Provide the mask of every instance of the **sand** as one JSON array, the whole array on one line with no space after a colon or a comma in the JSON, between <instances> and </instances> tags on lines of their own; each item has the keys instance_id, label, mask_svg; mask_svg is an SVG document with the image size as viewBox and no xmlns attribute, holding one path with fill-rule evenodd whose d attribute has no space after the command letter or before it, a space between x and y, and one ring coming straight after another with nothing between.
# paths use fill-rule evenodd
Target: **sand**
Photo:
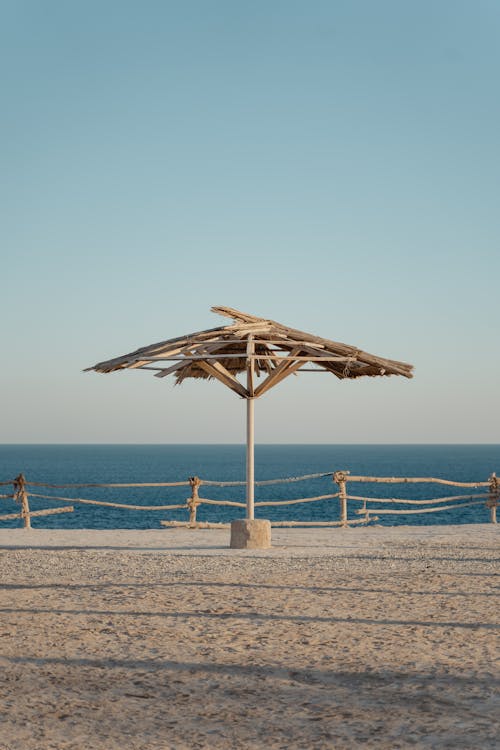
<instances>
[{"instance_id":1,"label":"sand","mask_svg":"<svg viewBox=\"0 0 500 750\"><path fill-rule=\"evenodd\" d=\"M273 549L260 551L228 550L228 531L92 531L0 530L0 750L154 750L204 748L296 748L301 750L371 748L465 748L485 750L500 747L499 646L499 531L493 524L455 527L273 530Z\"/></svg>"}]
</instances>

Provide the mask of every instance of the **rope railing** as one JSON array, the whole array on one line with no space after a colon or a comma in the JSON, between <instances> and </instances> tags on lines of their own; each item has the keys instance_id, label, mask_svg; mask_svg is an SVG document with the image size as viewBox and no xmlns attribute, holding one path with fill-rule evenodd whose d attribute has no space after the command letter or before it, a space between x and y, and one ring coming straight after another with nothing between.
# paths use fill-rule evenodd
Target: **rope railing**
<instances>
[{"instance_id":1,"label":"rope railing","mask_svg":"<svg viewBox=\"0 0 500 750\"><path fill-rule=\"evenodd\" d=\"M118 488L141 487L148 488L189 486L189 481L150 483L76 483L54 484L26 481L25 479L25 486L36 487L42 487L59 489L70 488Z\"/></svg>"},{"instance_id":2,"label":"rope railing","mask_svg":"<svg viewBox=\"0 0 500 750\"><path fill-rule=\"evenodd\" d=\"M470 502L448 505L443 507L433 508L409 509L376 509L376 513L379 515L401 515L429 513L471 506L480 504L483 505L482 501L477 501L475 502ZM367 511L364 507L363 509L355 510L355 513L367 515Z\"/></svg>"},{"instance_id":3,"label":"rope railing","mask_svg":"<svg viewBox=\"0 0 500 750\"><path fill-rule=\"evenodd\" d=\"M134 510L144 510L148 511L159 510L181 509L186 507L186 503L171 505L135 505L127 503L116 503L79 498L70 498L59 496L53 496L34 493L30 493L30 497L42 498L50 500L56 500L66 502L70 502L103 506Z\"/></svg>"},{"instance_id":4,"label":"rope railing","mask_svg":"<svg viewBox=\"0 0 500 750\"><path fill-rule=\"evenodd\" d=\"M373 512L379 515L404 515L430 513L446 511L479 505L486 506L490 511L490 522L497 524L496 511L500 494L500 481L494 472L487 481L479 482L462 482L433 477L379 477L351 475L347 472L342 472L340 478L344 483L345 500L363 502L363 507L354 511L358 515L363 515L366 521L370 521L370 513L367 503L377 503L426 506L430 504L434 507L420 507L415 509L375 508ZM345 491L345 485L348 481L358 483L415 484L419 483L434 484L476 489L488 486L489 492L464 495L447 496L428 499L415 500L404 498L386 498L351 495Z\"/></svg>"},{"instance_id":5,"label":"rope railing","mask_svg":"<svg viewBox=\"0 0 500 750\"><path fill-rule=\"evenodd\" d=\"M346 526L377 521L381 515L395 515L431 513L480 505L486 506L490 512L490 522L497 523L496 512L500 495L500 480L494 472L486 482L461 482L433 477L380 477L352 475L347 471L336 471L311 474L295 477L257 481L255 485L264 486L331 477L338 491L314 496L281 500L262 500L255 503L255 507L279 507L338 499L340 520L336 521L272 521L272 526ZM69 483L59 484L29 481L20 473L14 480L0 482L0 486L13 485L12 494L0 494L0 499L12 499L21 506L19 512L0 515L0 520L21 519L25 528L31 528L31 518L75 511L72 504L79 504L138 511L188 510L190 516L188 521L161 520L160 524L164 526L186 526L190 528L219 528L228 524L197 521L197 508L203 505L240 508L244 509L247 503L234 500L199 497L200 486L220 487L245 486L246 482L219 482L192 477L185 481L170 482L124 483ZM114 502L103 500L28 492L28 488L67 489L90 488L160 488L186 486L191 488L191 495L182 503L140 505L136 503ZM488 488L488 492L464 495L444 496L428 499L415 499L348 494L347 487L349 483L419 484L436 484L475 489ZM56 508L49 508L32 511L29 506L29 497L33 498L68 503L72 505ZM348 501L362 504L361 508L354 509L354 514L364 517L357 519L348 517ZM369 504L402 505L419 506L411 508L369 508Z\"/></svg>"},{"instance_id":6,"label":"rope railing","mask_svg":"<svg viewBox=\"0 0 500 750\"><path fill-rule=\"evenodd\" d=\"M479 498L489 498L489 493L482 493L484 494L468 495L461 495L419 500L414 500L403 498L383 498L360 496L350 495L346 496L351 500L357 500L365 502L382 503L389 503L412 504L423 505L441 502L449 502L463 499L464 500Z\"/></svg>"},{"instance_id":7,"label":"rope railing","mask_svg":"<svg viewBox=\"0 0 500 750\"><path fill-rule=\"evenodd\" d=\"M483 482L460 482L432 477L384 477L362 476L350 475L347 471L346 473L350 482L367 483L420 483L450 485L460 487L469 487L473 488L489 486L490 480Z\"/></svg>"},{"instance_id":8,"label":"rope railing","mask_svg":"<svg viewBox=\"0 0 500 750\"><path fill-rule=\"evenodd\" d=\"M253 482L255 486L261 486L285 483L290 483L331 476L332 472L328 472L324 473L318 473L305 475L297 477L280 478L268 480L262 480ZM209 480L201 480L202 484L206 485L222 487L237 486L246 486L246 481L220 482Z\"/></svg>"}]
</instances>

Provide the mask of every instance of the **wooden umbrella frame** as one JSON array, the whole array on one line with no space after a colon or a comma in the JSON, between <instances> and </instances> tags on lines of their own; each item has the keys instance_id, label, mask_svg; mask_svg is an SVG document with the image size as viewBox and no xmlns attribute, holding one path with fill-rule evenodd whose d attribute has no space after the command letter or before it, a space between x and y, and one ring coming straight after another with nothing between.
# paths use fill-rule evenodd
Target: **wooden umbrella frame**
<instances>
[{"instance_id":1,"label":"wooden umbrella frame","mask_svg":"<svg viewBox=\"0 0 500 750\"><path fill-rule=\"evenodd\" d=\"M161 378L173 374L179 384L186 378L215 379L247 401L246 455L246 503L247 519L254 520L254 401L289 376L300 371L326 371L341 379L397 375L411 379L413 366L407 363L378 357L351 346L309 334L278 323L230 308L217 306L212 308L212 312L234 319L231 325L209 329L149 345L122 356L96 364L86 370L107 373L125 369L141 369L154 371L156 377ZM265 378L256 386L256 381L262 374ZM236 377L245 374L244 383Z\"/></svg>"}]
</instances>

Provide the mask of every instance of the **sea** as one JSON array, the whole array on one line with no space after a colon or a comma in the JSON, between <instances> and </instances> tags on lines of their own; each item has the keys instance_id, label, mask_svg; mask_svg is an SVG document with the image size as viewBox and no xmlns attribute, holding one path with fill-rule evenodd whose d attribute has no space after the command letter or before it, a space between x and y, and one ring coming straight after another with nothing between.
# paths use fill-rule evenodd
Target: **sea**
<instances>
[{"instance_id":1,"label":"sea","mask_svg":"<svg viewBox=\"0 0 500 750\"><path fill-rule=\"evenodd\" d=\"M487 481L491 474L500 472L500 445L358 445L264 444L255 446L255 480L259 481L323 473L327 476L287 483L256 486L255 501L296 499L334 493L338 490L331 477L334 471L348 471L351 475L417 477L434 477L466 482ZM22 472L27 481L47 484L181 482L194 476L217 482L245 481L245 445L124 445L0 445L0 481L10 481ZM187 521L188 513L186 509L142 511L74 503L74 512L32 518L32 528L87 529L159 529L161 520ZM61 488L29 487L27 491L51 497L29 499L31 510L64 507L77 498L138 505L160 505L184 503L190 494L190 486L175 487L124 488L68 487ZM360 484L348 483L348 494L387 498L427 499L487 491L463 489L433 484ZM485 523L489 521L489 510L482 504L439 512L404 515L381 515L376 523L384 526ZM339 499L328 499L312 503L256 508L256 518L267 518L273 521L334 521L339 519ZM244 517L244 509L204 504L198 508L197 518L202 521L225 522ZM245 502L245 486L221 487L207 485L200 487L200 496L209 499ZM10 498L3 496L0 500L0 515L19 511L19 506ZM348 518L357 519L355 511L362 505L356 501L348 501ZM20 519L0 520L0 527L20 527ZM0 493L5 496L12 492L12 486L0 486ZM416 508L395 503L391 508ZM369 504L373 513L383 505Z\"/></svg>"}]
</instances>

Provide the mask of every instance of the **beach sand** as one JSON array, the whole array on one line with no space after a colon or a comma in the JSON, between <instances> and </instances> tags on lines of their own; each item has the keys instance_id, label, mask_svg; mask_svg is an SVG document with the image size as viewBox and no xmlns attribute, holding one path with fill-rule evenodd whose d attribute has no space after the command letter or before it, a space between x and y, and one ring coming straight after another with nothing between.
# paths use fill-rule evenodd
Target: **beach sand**
<instances>
[{"instance_id":1,"label":"beach sand","mask_svg":"<svg viewBox=\"0 0 500 750\"><path fill-rule=\"evenodd\" d=\"M204 748L295 748L299 749L408 748L497 749L500 743L499 532L494 524L453 527L274 530L272 550L229 550L227 530L94 531L0 530L0 750L154 750Z\"/></svg>"}]
</instances>

